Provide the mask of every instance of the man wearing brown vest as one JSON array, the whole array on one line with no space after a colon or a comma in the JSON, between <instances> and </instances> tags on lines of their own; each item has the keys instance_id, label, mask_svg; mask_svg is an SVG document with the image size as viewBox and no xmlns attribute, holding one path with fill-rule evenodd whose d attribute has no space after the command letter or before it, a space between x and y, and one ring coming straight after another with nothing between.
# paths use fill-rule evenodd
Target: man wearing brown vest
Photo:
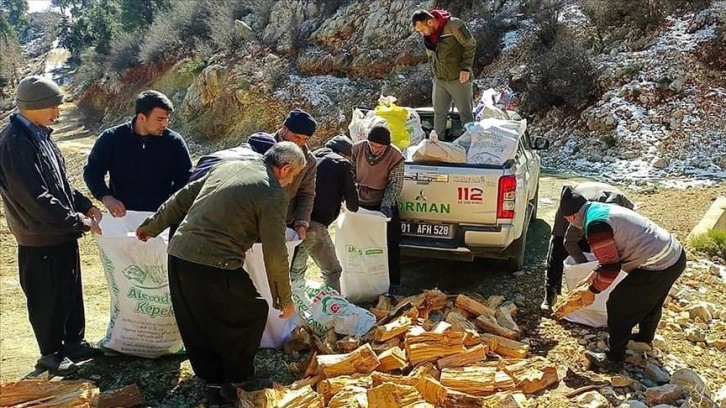
<instances>
[{"instance_id":1,"label":"man wearing brown vest","mask_svg":"<svg viewBox=\"0 0 726 408\"><path fill-rule=\"evenodd\" d=\"M401 225L397 203L402 192L404 177L404 156L396 146L391 144L391 135L389 130L382 126L375 126L369 132L367 140L357 142L353 145L352 156L358 187L360 207L374 211L379 211L390 218L387 228L388 258L390 281L392 285L400 285L400 251Z\"/></svg>"}]
</instances>

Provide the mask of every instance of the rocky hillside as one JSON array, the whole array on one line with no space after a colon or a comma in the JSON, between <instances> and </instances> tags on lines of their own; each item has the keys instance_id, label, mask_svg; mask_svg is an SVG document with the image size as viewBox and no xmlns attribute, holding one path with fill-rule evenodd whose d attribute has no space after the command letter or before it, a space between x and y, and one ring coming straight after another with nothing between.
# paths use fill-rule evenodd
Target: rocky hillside
<instances>
[{"instance_id":1,"label":"rocky hillside","mask_svg":"<svg viewBox=\"0 0 726 408\"><path fill-rule=\"evenodd\" d=\"M299 106L312 112L322 125L313 144L346 130L353 107L374 104L380 94L394 94L404 106L430 105L431 84L420 38L411 28L409 17L413 9L433 7L434 1L337 1L283 0L250 3L243 20L253 31L235 52L217 53L207 58L191 54L184 58L172 58L155 65L142 64L89 85L76 77L80 106L94 111L98 128L111 125L130 113L132 96L143 88L156 88L170 95L178 107L173 126L191 138L193 149L204 151L236 143L255 130L275 130L291 107ZM726 154L724 116L726 85L724 81L724 1L716 1L701 10L679 9L657 26L644 30L617 26L597 35L601 46L587 48L592 61L593 89L576 103L533 111L532 134L550 137L554 146L545 156L546 165L555 169L583 173L615 181L647 185L659 180L684 178L712 182L726 178ZM453 8L463 8L459 16L468 22L480 41L475 93L494 85L522 95L534 78L532 50L544 29L528 2L506 1L487 6L450 2ZM570 1L554 16L572 41L588 46L592 43L594 23L583 13L583 1ZM548 83L547 88L559 87L557 79Z\"/></svg>"}]
</instances>

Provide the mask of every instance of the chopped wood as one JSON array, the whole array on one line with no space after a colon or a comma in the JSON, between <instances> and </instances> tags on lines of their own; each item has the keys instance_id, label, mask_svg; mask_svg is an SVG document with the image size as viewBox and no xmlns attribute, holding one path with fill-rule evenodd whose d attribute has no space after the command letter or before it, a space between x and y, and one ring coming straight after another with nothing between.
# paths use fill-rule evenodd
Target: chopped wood
<instances>
[{"instance_id":1,"label":"chopped wood","mask_svg":"<svg viewBox=\"0 0 726 408\"><path fill-rule=\"evenodd\" d=\"M319 370L317 360L317 351L310 353L310 355L309 360L306 368L304 372L303 377L313 376L317 374Z\"/></svg>"},{"instance_id":2,"label":"chopped wood","mask_svg":"<svg viewBox=\"0 0 726 408\"><path fill-rule=\"evenodd\" d=\"M284 344L284 350L285 354L290 354L293 352L298 352L306 350L312 348L312 340L310 332L307 326L298 326L292 331L290 340Z\"/></svg>"},{"instance_id":3,"label":"chopped wood","mask_svg":"<svg viewBox=\"0 0 726 408\"><path fill-rule=\"evenodd\" d=\"M437 366L441 369L455 367L461 367L475 364L485 360L488 349L488 346L480 344L478 345L466 350L462 353L453 355L439 359L437 362Z\"/></svg>"},{"instance_id":4,"label":"chopped wood","mask_svg":"<svg viewBox=\"0 0 726 408\"><path fill-rule=\"evenodd\" d=\"M438 360L439 358L464 352L463 341L465 333L452 331L441 333L426 332L415 335L408 333L404 342L409 360L413 366L426 362Z\"/></svg>"},{"instance_id":5,"label":"chopped wood","mask_svg":"<svg viewBox=\"0 0 726 408\"><path fill-rule=\"evenodd\" d=\"M387 350L379 354L378 359L379 357L380 365L376 369L377 371L386 372L403 369L408 366L408 362L406 354L404 350L397 346L393 348Z\"/></svg>"},{"instance_id":6,"label":"chopped wood","mask_svg":"<svg viewBox=\"0 0 726 408\"><path fill-rule=\"evenodd\" d=\"M496 309L496 320L499 325L516 333L517 333L518 338L521 334L521 330L515 321L511 314L510 310L506 307L503 306Z\"/></svg>"},{"instance_id":7,"label":"chopped wood","mask_svg":"<svg viewBox=\"0 0 726 408\"><path fill-rule=\"evenodd\" d=\"M434 333L440 334L452 328L452 325L444 321L441 321L436 324L431 331Z\"/></svg>"},{"instance_id":8,"label":"chopped wood","mask_svg":"<svg viewBox=\"0 0 726 408\"><path fill-rule=\"evenodd\" d=\"M498 408L523 408L526 404L527 399L522 393L516 392L513 393L507 392L505 393L498 393L494 395L487 397L483 397L482 400L483 406L487 407Z\"/></svg>"},{"instance_id":9,"label":"chopped wood","mask_svg":"<svg viewBox=\"0 0 726 408\"><path fill-rule=\"evenodd\" d=\"M495 312L487 306L465 295L461 294L462 295L457 296L455 304L458 307L465 310L470 313L476 316L482 316L480 315L490 316L494 317Z\"/></svg>"},{"instance_id":10,"label":"chopped wood","mask_svg":"<svg viewBox=\"0 0 726 408\"><path fill-rule=\"evenodd\" d=\"M471 330L467 329L465 332L465 336L464 338L463 345L467 347L472 347L481 344L482 340L480 334L475 330ZM487 344L487 352L490 350Z\"/></svg>"},{"instance_id":11,"label":"chopped wood","mask_svg":"<svg viewBox=\"0 0 726 408\"><path fill-rule=\"evenodd\" d=\"M360 346L361 339L348 336L336 342L336 348L339 353L348 353L354 350Z\"/></svg>"},{"instance_id":12,"label":"chopped wood","mask_svg":"<svg viewBox=\"0 0 726 408\"><path fill-rule=\"evenodd\" d=\"M440 406L449 391L435 379L427 375L421 376L410 376L404 377L374 372L371 376L373 380L373 386L376 387L385 383L391 383L410 386L416 388L426 401L436 406Z\"/></svg>"},{"instance_id":13,"label":"chopped wood","mask_svg":"<svg viewBox=\"0 0 726 408\"><path fill-rule=\"evenodd\" d=\"M349 354L320 355L316 357L317 363L323 373L328 378L344 375L350 375L356 373L371 373L380 363L376 355L369 344L365 344Z\"/></svg>"},{"instance_id":14,"label":"chopped wood","mask_svg":"<svg viewBox=\"0 0 726 408\"><path fill-rule=\"evenodd\" d=\"M99 392L98 388L91 382L76 380L48 381L46 380L33 380L29 379L4 384L0 386L0 406L5 407L27 404L32 402L34 406L40 404L43 406L64 407L90 406L91 402L96 398Z\"/></svg>"},{"instance_id":15,"label":"chopped wood","mask_svg":"<svg viewBox=\"0 0 726 408\"><path fill-rule=\"evenodd\" d=\"M411 313L412 308L415 311L415 307L409 302L405 302L399 304L396 308L388 313L388 315L376 322L376 326L384 325L390 322L403 315L406 315L410 317L407 313Z\"/></svg>"},{"instance_id":16,"label":"chopped wood","mask_svg":"<svg viewBox=\"0 0 726 408\"><path fill-rule=\"evenodd\" d=\"M512 317L516 317L518 310L517 306L513 303L512 304L511 302L501 306L507 308L509 312Z\"/></svg>"},{"instance_id":17,"label":"chopped wood","mask_svg":"<svg viewBox=\"0 0 726 408\"><path fill-rule=\"evenodd\" d=\"M392 300L389 296L385 295L379 295L377 304L376 304L375 308L381 310L387 311L391 311L394 309Z\"/></svg>"},{"instance_id":18,"label":"chopped wood","mask_svg":"<svg viewBox=\"0 0 726 408\"><path fill-rule=\"evenodd\" d=\"M440 372L434 365L434 364L429 362L430 363L425 363L416 367L409 373L407 377L431 377L437 380L440 376Z\"/></svg>"},{"instance_id":19,"label":"chopped wood","mask_svg":"<svg viewBox=\"0 0 726 408\"><path fill-rule=\"evenodd\" d=\"M559 378L556 366L545 358L537 356L533 358L504 366L502 370L512 377L516 385L517 389L527 394L536 393L559 381Z\"/></svg>"},{"instance_id":20,"label":"chopped wood","mask_svg":"<svg viewBox=\"0 0 726 408\"><path fill-rule=\"evenodd\" d=\"M471 367L447 368L441 371L441 376L440 380L441 384L448 388L465 393L475 395L485 395L500 391L510 390L515 387L515 383L509 375L493 366L475 366Z\"/></svg>"},{"instance_id":21,"label":"chopped wood","mask_svg":"<svg viewBox=\"0 0 726 408\"><path fill-rule=\"evenodd\" d=\"M347 386L332 397L327 406L329 408L368 408L367 389L362 387L354 386Z\"/></svg>"},{"instance_id":22,"label":"chopped wood","mask_svg":"<svg viewBox=\"0 0 726 408\"><path fill-rule=\"evenodd\" d=\"M418 391L413 386L402 385L391 383L385 383L377 387L368 390L367 394L369 407L394 408L434 408L434 405L428 403Z\"/></svg>"},{"instance_id":23,"label":"chopped wood","mask_svg":"<svg viewBox=\"0 0 726 408\"><path fill-rule=\"evenodd\" d=\"M377 321L382 319L386 317L391 312L388 310L384 310L376 308L372 308L368 310L376 317Z\"/></svg>"},{"instance_id":24,"label":"chopped wood","mask_svg":"<svg viewBox=\"0 0 726 408\"><path fill-rule=\"evenodd\" d=\"M490 309L495 310L504 303L505 298L503 297L505 296L496 295L492 295L494 296L490 296L487 300L487 304Z\"/></svg>"},{"instance_id":25,"label":"chopped wood","mask_svg":"<svg viewBox=\"0 0 726 408\"><path fill-rule=\"evenodd\" d=\"M374 352L379 353L398 346L402 343L402 339L399 337L395 337L383 342L375 342L371 344L371 346Z\"/></svg>"},{"instance_id":26,"label":"chopped wood","mask_svg":"<svg viewBox=\"0 0 726 408\"><path fill-rule=\"evenodd\" d=\"M394 337L404 334L411 326L411 319L405 316L402 316L387 324L376 327L376 328L373 334L373 340L378 342L382 342Z\"/></svg>"},{"instance_id":27,"label":"chopped wood","mask_svg":"<svg viewBox=\"0 0 726 408\"><path fill-rule=\"evenodd\" d=\"M349 386L355 386L365 388L371 388L373 384L373 381L370 375L358 374L351 376L340 376L323 380L318 385L317 390L323 397L328 402L332 397L345 388Z\"/></svg>"},{"instance_id":28,"label":"chopped wood","mask_svg":"<svg viewBox=\"0 0 726 408\"><path fill-rule=\"evenodd\" d=\"M520 335L518 332L502 326L498 323L494 315L479 315L474 321L475 325L482 330L486 332L498 335L506 338L513 339L518 339Z\"/></svg>"},{"instance_id":29,"label":"chopped wood","mask_svg":"<svg viewBox=\"0 0 726 408\"><path fill-rule=\"evenodd\" d=\"M467 316L463 315L458 308L449 312L446 316L445 320L452 325L453 329L459 331L472 330L476 330L476 326L472 322L468 320Z\"/></svg>"},{"instance_id":30,"label":"chopped wood","mask_svg":"<svg viewBox=\"0 0 726 408\"><path fill-rule=\"evenodd\" d=\"M140 391L136 383L119 389L105 392L99 395L97 408L119 408L134 407L143 403L144 401Z\"/></svg>"},{"instance_id":31,"label":"chopped wood","mask_svg":"<svg viewBox=\"0 0 726 408\"><path fill-rule=\"evenodd\" d=\"M502 356L520 359L525 358L529 350L529 345L510 339L487 333L481 333L482 341L488 344L490 350Z\"/></svg>"},{"instance_id":32,"label":"chopped wood","mask_svg":"<svg viewBox=\"0 0 726 408\"><path fill-rule=\"evenodd\" d=\"M416 325L417 326L412 326L407 333L406 336L418 336L422 334L427 332L423 327Z\"/></svg>"},{"instance_id":33,"label":"chopped wood","mask_svg":"<svg viewBox=\"0 0 726 408\"><path fill-rule=\"evenodd\" d=\"M335 354L336 345L335 344L337 340L335 336L334 330L330 330L329 333L333 334L333 337L327 336L327 335L321 339L321 338L314 334L311 336L312 340L313 350L317 351L321 354Z\"/></svg>"},{"instance_id":34,"label":"chopped wood","mask_svg":"<svg viewBox=\"0 0 726 408\"><path fill-rule=\"evenodd\" d=\"M242 390L237 391L239 396L238 406L252 406L262 408L324 408L324 401L322 396L314 391L310 386L307 386L294 390L287 388L280 388L266 389L254 392L246 392Z\"/></svg>"},{"instance_id":35,"label":"chopped wood","mask_svg":"<svg viewBox=\"0 0 726 408\"><path fill-rule=\"evenodd\" d=\"M561 319L570 314L584 307L585 306L582 301L581 292L577 290L568 293L568 295L564 297L560 297L553 307L552 312L556 319Z\"/></svg>"},{"instance_id":36,"label":"chopped wood","mask_svg":"<svg viewBox=\"0 0 726 408\"><path fill-rule=\"evenodd\" d=\"M323 380L322 374L317 374L317 375L306 377L295 382L287 386L286 388L293 390L299 389L308 386L312 386Z\"/></svg>"}]
</instances>

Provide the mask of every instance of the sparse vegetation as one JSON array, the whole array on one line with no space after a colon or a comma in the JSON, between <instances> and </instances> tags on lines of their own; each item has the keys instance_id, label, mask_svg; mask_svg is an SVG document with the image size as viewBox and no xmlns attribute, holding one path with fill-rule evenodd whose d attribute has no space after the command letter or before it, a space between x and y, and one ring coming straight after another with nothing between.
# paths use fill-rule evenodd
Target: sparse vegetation
<instances>
[{"instance_id":1,"label":"sparse vegetation","mask_svg":"<svg viewBox=\"0 0 726 408\"><path fill-rule=\"evenodd\" d=\"M601 140L605 143L606 147L611 148L617 145L618 140L617 139L615 135L611 134L606 134L601 137Z\"/></svg>"},{"instance_id":2,"label":"sparse vegetation","mask_svg":"<svg viewBox=\"0 0 726 408\"><path fill-rule=\"evenodd\" d=\"M716 256L726 260L726 230L713 229L706 233L692 238L689 243L692 248L697 251L712 257Z\"/></svg>"},{"instance_id":3,"label":"sparse vegetation","mask_svg":"<svg viewBox=\"0 0 726 408\"><path fill-rule=\"evenodd\" d=\"M623 70L623 74L629 77L634 77L638 75L642 70L642 66L638 64L631 64L626 66Z\"/></svg>"}]
</instances>

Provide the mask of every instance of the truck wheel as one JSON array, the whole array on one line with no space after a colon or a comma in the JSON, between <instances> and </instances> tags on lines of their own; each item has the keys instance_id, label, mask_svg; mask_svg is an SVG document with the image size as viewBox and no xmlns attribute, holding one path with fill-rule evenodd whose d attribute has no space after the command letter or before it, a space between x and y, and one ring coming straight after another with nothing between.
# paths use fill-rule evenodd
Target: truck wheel
<instances>
[{"instance_id":1,"label":"truck wheel","mask_svg":"<svg viewBox=\"0 0 726 408\"><path fill-rule=\"evenodd\" d=\"M532 214L530 219L530 223L534 222L537 218L538 206L538 202L539 186L538 184L536 192L534 197L530 202L533 206Z\"/></svg>"},{"instance_id":2,"label":"truck wheel","mask_svg":"<svg viewBox=\"0 0 726 408\"><path fill-rule=\"evenodd\" d=\"M524 264L525 256L526 245L526 241L528 230L529 222L525 222L523 228L522 235L510 245L510 254L513 256L507 259L507 269L511 272L515 272L521 270Z\"/></svg>"}]
</instances>

